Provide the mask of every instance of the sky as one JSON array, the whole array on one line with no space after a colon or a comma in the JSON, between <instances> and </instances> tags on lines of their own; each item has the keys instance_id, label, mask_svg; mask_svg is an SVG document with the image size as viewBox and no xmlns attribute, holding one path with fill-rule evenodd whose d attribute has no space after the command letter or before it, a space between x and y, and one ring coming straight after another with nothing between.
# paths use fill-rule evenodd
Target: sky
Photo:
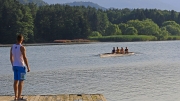
<instances>
[{"instance_id":1,"label":"sky","mask_svg":"<svg viewBox=\"0 0 180 101\"><path fill-rule=\"evenodd\" d=\"M132 8L136 7L143 8L146 6L147 8L152 7L154 7L158 9L160 8L164 9L168 8L172 10L172 9L178 11L180 11L180 5L179 7L180 1L180 0L42 0L50 4L61 3L61 4L64 3L70 3L76 1L83 1L87 2L89 1L95 3L96 3L101 6L107 8L121 8L119 7L123 8L129 5L130 4ZM144 3L143 4L143 5L139 3L140 2ZM120 3L121 1L121 5Z\"/></svg>"}]
</instances>

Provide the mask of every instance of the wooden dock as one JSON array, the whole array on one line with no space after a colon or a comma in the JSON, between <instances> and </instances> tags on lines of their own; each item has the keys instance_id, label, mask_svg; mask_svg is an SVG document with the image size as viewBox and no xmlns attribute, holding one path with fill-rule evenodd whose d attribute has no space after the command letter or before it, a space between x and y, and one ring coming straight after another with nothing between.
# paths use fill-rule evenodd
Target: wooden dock
<instances>
[{"instance_id":1,"label":"wooden dock","mask_svg":"<svg viewBox=\"0 0 180 101\"><path fill-rule=\"evenodd\" d=\"M99 94L62 94L58 95L38 95L32 96L33 95L26 96L24 96L22 97L26 100L18 100L21 101L106 101L106 100L103 95ZM0 101L14 101L14 96L0 96ZM17 99L16 101L18 101Z\"/></svg>"}]
</instances>

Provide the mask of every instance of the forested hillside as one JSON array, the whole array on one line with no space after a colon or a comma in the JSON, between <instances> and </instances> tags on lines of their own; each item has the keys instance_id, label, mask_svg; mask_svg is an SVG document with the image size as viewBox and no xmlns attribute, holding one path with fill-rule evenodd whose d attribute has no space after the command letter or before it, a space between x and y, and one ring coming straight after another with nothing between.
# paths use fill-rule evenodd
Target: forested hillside
<instances>
[{"instance_id":1,"label":"forested hillside","mask_svg":"<svg viewBox=\"0 0 180 101\"><path fill-rule=\"evenodd\" d=\"M180 36L180 13L175 11L171 11L152 9L109 9L105 11L103 10L98 10L94 8L81 6L72 7L67 5L60 5L60 4L41 6L39 7L33 4L23 5L17 1L11 0L0 0L0 43L14 43L16 35L22 33L25 37L25 42L52 42L58 39L85 39L95 37L101 38L109 36L113 36L113 41L140 41L145 40L141 38L130 40L122 40L122 38L118 39L118 37L127 36L135 37L141 36L139 37L149 36L153 38L152 40L167 40L176 39L177 36Z\"/></svg>"},{"instance_id":2,"label":"forested hillside","mask_svg":"<svg viewBox=\"0 0 180 101\"><path fill-rule=\"evenodd\" d=\"M65 4L72 6L82 6L89 7L87 6L93 7L97 9L107 10L105 9L107 8L102 7L97 4L90 2L84 2L80 1L80 2L66 3Z\"/></svg>"},{"instance_id":3,"label":"forested hillside","mask_svg":"<svg viewBox=\"0 0 180 101\"><path fill-rule=\"evenodd\" d=\"M47 3L42 0L16 0L23 4L33 3L38 5L39 6L47 5Z\"/></svg>"}]
</instances>

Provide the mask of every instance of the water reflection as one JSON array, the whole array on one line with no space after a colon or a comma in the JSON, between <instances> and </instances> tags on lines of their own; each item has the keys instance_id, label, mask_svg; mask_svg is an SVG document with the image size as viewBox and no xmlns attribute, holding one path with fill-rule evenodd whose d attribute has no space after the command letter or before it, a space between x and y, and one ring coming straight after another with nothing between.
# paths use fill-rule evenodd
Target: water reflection
<instances>
[{"instance_id":1,"label":"water reflection","mask_svg":"<svg viewBox=\"0 0 180 101\"><path fill-rule=\"evenodd\" d=\"M168 42L164 41L162 42L147 42L103 43L90 44L72 45L48 46L33 46L27 47L27 55L28 55L32 72L27 75L27 79L25 82L24 94L34 95L35 94L79 94L84 93L88 94L93 93L101 93L106 97L108 101L176 101L180 100L179 96L180 94L180 73L179 62L180 58L179 55L180 41L170 41ZM9 59L9 48L0 48L0 61L1 65L0 78L0 84L2 89L0 89L0 95L13 94L12 81L13 83L12 73L10 64ZM101 58L97 54L110 52L113 46L125 47L129 47L129 50L133 51L139 53L132 56L125 57L121 57Z\"/></svg>"}]
</instances>

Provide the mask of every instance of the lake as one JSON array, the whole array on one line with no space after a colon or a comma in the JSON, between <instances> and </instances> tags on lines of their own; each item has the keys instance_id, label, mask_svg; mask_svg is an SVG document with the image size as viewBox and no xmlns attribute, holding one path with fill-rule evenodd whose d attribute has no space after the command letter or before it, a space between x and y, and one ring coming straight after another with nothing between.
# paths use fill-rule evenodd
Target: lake
<instances>
[{"instance_id":1,"label":"lake","mask_svg":"<svg viewBox=\"0 0 180 101\"><path fill-rule=\"evenodd\" d=\"M24 86L23 94L27 95L44 94L95 94L99 93L104 95L107 101L180 101L180 50L180 41L154 41L150 42L108 42L100 43L82 44L60 45L32 46L26 46L27 51L27 55L31 69L31 73L27 73L27 79ZM0 47L0 95L13 95L13 74L11 65L9 59L10 47ZM111 52L113 47L128 47L129 51L135 52L135 55L120 57L114 57L100 58L98 54L104 53Z\"/></svg>"}]
</instances>

